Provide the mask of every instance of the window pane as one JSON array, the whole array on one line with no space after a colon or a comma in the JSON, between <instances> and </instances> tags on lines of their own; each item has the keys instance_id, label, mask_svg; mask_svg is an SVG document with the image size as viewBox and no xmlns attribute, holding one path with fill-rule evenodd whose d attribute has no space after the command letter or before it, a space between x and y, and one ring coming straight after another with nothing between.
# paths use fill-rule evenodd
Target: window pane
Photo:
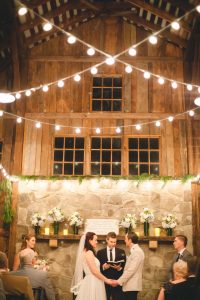
<instances>
[{"instance_id":1,"label":"window pane","mask_svg":"<svg viewBox=\"0 0 200 300\"><path fill-rule=\"evenodd\" d=\"M77 163L75 163L74 171L74 175L83 175L83 164Z\"/></svg>"},{"instance_id":2,"label":"window pane","mask_svg":"<svg viewBox=\"0 0 200 300\"><path fill-rule=\"evenodd\" d=\"M67 175L72 175L73 173L73 164L72 163L70 164L64 164L64 174Z\"/></svg>"},{"instance_id":3,"label":"window pane","mask_svg":"<svg viewBox=\"0 0 200 300\"><path fill-rule=\"evenodd\" d=\"M159 174L159 165L150 165L150 174L160 175Z\"/></svg>"},{"instance_id":4,"label":"window pane","mask_svg":"<svg viewBox=\"0 0 200 300\"><path fill-rule=\"evenodd\" d=\"M115 162L121 162L121 151L113 151L112 154L112 161Z\"/></svg>"},{"instance_id":5,"label":"window pane","mask_svg":"<svg viewBox=\"0 0 200 300\"><path fill-rule=\"evenodd\" d=\"M113 101L113 111L121 111L121 101L117 100L118 101Z\"/></svg>"},{"instance_id":6,"label":"window pane","mask_svg":"<svg viewBox=\"0 0 200 300\"><path fill-rule=\"evenodd\" d=\"M55 150L54 153L54 161L63 161L63 151Z\"/></svg>"},{"instance_id":7,"label":"window pane","mask_svg":"<svg viewBox=\"0 0 200 300\"><path fill-rule=\"evenodd\" d=\"M99 175L100 173L100 164L92 164L91 167L91 174L94 175Z\"/></svg>"},{"instance_id":8,"label":"window pane","mask_svg":"<svg viewBox=\"0 0 200 300\"><path fill-rule=\"evenodd\" d=\"M159 152L157 151L151 151L150 154L150 162L159 162Z\"/></svg>"},{"instance_id":9,"label":"window pane","mask_svg":"<svg viewBox=\"0 0 200 300\"><path fill-rule=\"evenodd\" d=\"M113 138L112 141L112 148L115 149L121 149L121 138Z\"/></svg>"},{"instance_id":10,"label":"window pane","mask_svg":"<svg viewBox=\"0 0 200 300\"><path fill-rule=\"evenodd\" d=\"M102 86L102 78L100 77L94 77L93 80L93 86Z\"/></svg>"},{"instance_id":11,"label":"window pane","mask_svg":"<svg viewBox=\"0 0 200 300\"><path fill-rule=\"evenodd\" d=\"M101 111L101 101L95 100L93 100L92 103L92 110L95 111Z\"/></svg>"},{"instance_id":12,"label":"window pane","mask_svg":"<svg viewBox=\"0 0 200 300\"><path fill-rule=\"evenodd\" d=\"M113 98L116 99L121 99L122 97L122 89L120 88L114 88L113 91Z\"/></svg>"},{"instance_id":13,"label":"window pane","mask_svg":"<svg viewBox=\"0 0 200 300\"><path fill-rule=\"evenodd\" d=\"M75 143L75 148L78 149L84 149L84 138L76 138Z\"/></svg>"},{"instance_id":14,"label":"window pane","mask_svg":"<svg viewBox=\"0 0 200 300\"><path fill-rule=\"evenodd\" d=\"M104 88L103 91L103 98L108 99L112 99L112 89L110 88Z\"/></svg>"},{"instance_id":15,"label":"window pane","mask_svg":"<svg viewBox=\"0 0 200 300\"><path fill-rule=\"evenodd\" d=\"M74 138L65 138L65 148L71 148L69 149L74 148Z\"/></svg>"},{"instance_id":16,"label":"window pane","mask_svg":"<svg viewBox=\"0 0 200 300\"><path fill-rule=\"evenodd\" d=\"M91 161L94 162L100 162L100 151L92 151L91 154Z\"/></svg>"},{"instance_id":17,"label":"window pane","mask_svg":"<svg viewBox=\"0 0 200 300\"><path fill-rule=\"evenodd\" d=\"M56 163L55 162L54 167L53 173L56 174L62 174L62 164Z\"/></svg>"},{"instance_id":18,"label":"window pane","mask_svg":"<svg viewBox=\"0 0 200 300\"><path fill-rule=\"evenodd\" d=\"M115 77L117 78L113 78L113 86L117 87L121 87L122 85L122 78L120 77Z\"/></svg>"},{"instance_id":19,"label":"window pane","mask_svg":"<svg viewBox=\"0 0 200 300\"><path fill-rule=\"evenodd\" d=\"M100 138L92 138L92 149L99 149L101 144L101 142Z\"/></svg>"},{"instance_id":20,"label":"window pane","mask_svg":"<svg viewBox=\"0 0 200 300\"><path fill-rule=\"evenodd\" d=\"M129 174L132 175L138 175L139 168L138 165L129 165Z\"/></svg>"},{"instance_id":21,"label":"window pane","mask_svg":"<svg viewBox=\"0 0 200 300\"><path fill-rule=\"evenodd\" d=\"M139 141L139 148L142 149L148 149L148 138L140 138Z\"/></svg>"},{"instance_id":22,"label":"window pane","mask_svg":"<svg viewBox=\"0 0 200 300\"><path fill-rule=\"evenodd\" d=\"M110 175L110 164L102 164L102 175Z\"/></svg>"},{"instance_id":23,"label":"window pane","mask_svg":"<svg viewBox=\"0 0 200 300\"><path fill-rule=\"evenodd\" d=\"M108 77L107 78L103 78L103 86L107 86L111 87L112 85L112 78Z\"/></svg>"},{"instance_id":24,"label":"window pane","mask_svg":"<svg viewBox=\"0 0 200 300\"><path fill-rule=\"evenodd\" d=\"M84 151L82 150L76 150L75 153L75 161L78 162L83 162L84 160Z\"/></svg>"},{"instance_id":25,"label":"window pane","mask_svg":"<svg viewBox=\"0 0 200 300\"><path fill-rule=\"evenodd\" d=\"M138 162L138 152L136 151L129 151L129 162Z\"/></svg>"},{"instance_id":26,"label":"window pane","mask_svg":"<svg viewBox=\"0 0 200 300\"><path fill-rule=\"evenodd\" d=\"M114 163L116 164L112 164L112 175L120 175L121 173L121 164Z\"/></svg>"},{"instance_id":27,"label":"window pane","mask_svg":"<svg viewBox=\"0 0 200 300\"><path fill-rule=\"evenodd\" d=\"M65 161L73 161L73 155L74 151L72 150L66 150L65 153Z\"/></svg>"},{"instance_id":28,"label":"window pane","mask_svg":"<svg viewBox=\"0 0 200 300\"><path fill-rule=\"evenodd\" d=\"M148 168L148 164L141 164L140 167L140 174L147 173L149 173Z\"/></svg>"},{"instance_id":29,"label":"window pane","mask_svg":"<svg viewBox=\"0 0 200 300\"><path fill-rule=\"evenodd\" d=\"M111 111L111 101L105 100L103 101L102 102L102 110L105 111Z\"/></svg>"},{"instance_id":30,"label":"window pane","mask_svg":"<svg viewBox=\"0 0 200 300\"><path fill-rule=\"evenodd\" d=\"M136 138L129 138L129 149L138 149L138 139Z\"/></svg>"},{"instance_id":31,"label":"window pane","mask_svg":"<svg viewBox=\"0 0 200 300\"><path fill-rule=\"evenodd\" d=\"M148 162L148 151L140 151L140 155L139 160L141 162Z\"/></svg>"},{"instance_id":32,"label":"window pane","mask_svg":"<svg viewBox=\"0 0 200 300\"><path fill-rule=\"evenodd\" d=\"M111 149L111 138L102 138L102 148L105 149Z\"/></svg>"},{"instance_id":33,"label":"window pane","mask_svg":"<svg viewBox=\"0 0 200 300\"><path fill-rule=\"evenodd\" d=\"M93 88L93 98L96 99L101 99L102 97L102 92L101 94L102 90L101 88Z\"/></svg>"},{"instance_id":34,"label":"window pane","mask_svg":"<svg viewBox=\"0 0 200 300\"><path fill-rule=\"evenodd\" d=\"M102 161L105 162L110 162L111 160L111 152L109 151L102 151Z\"/></svg>"},{"instance_id":35,"label":"window pane","mask_svg":"<svg viewBox=\"0 0 200 300\"><path fill-rule=\"evenodd\" d=\"M56 137L55 140L54 148L63 148L64 146L64 138L58 137Z\"/></svg>"},{"instance_id":36,"label":"window pane","mask_svg":"<svg viewBox=\"0 0 200 300\"><path fill-rule=\"evenodd\" d=\"M159 149L159 139L157 138L151 138L150 141L150 148L153 149Z\"/></svg>"}]
</instances>

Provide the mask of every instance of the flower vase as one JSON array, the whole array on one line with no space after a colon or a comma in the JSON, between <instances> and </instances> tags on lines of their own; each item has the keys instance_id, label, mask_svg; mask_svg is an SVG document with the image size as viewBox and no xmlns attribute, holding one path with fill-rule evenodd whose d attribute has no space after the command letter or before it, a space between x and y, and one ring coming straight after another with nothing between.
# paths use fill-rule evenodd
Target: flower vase
<instances>
[{"instance_id":1,"label":"flower vase","mask_svg":"<svg viewBox=\"0 0 200 300\"><path fill-rule=\"evenodd\" d=\"M144 222L144 236L149 236L149 223L148 222Z\"/></svg>"},{"instance_id":2,"label":"flower vase","mask_svg":"<svg viewBox=\"0 0 200 300\"><path fill-rule=\"evenodd\" d=\"M167 236L172 236L173 234L173 229L171 228L166 228Z\"/></svg>"},{"instance_id":3,"label":"flower vase","mask_svg":"<svg viewBox=\"0 0 200 300\"><path fill-rule=\"evenodd\" d=\"M40 225L39 227L38 225L34 227L35 233L36 236L40 234Z\"/></svg>"},{"instance_id":4,"label":"flower vase","mask_svg":"<svg viewBox=\"0 0 200 300\"><path fill-rule=\"evenodd\" d=\"M53 223L54 235L58 235L59 231L59 222L55 222Z\"/></svg>"},{"instance_id":5,"label":"flower vase","mask_svg":"<svg viewBox=\"0 0 200 300\"><path fill-rule=\"evenodd\" d=\"M76 235L78 234L78 227L75 225L73 225L73 234Z\"/></svg>"},{"instance_id":6,"label":"flower vase","mask_svg":"<svg viewBox=\"0 0 200 300\"><path fill-rule=\"evenodd\" d=\"M127 228L125 228L125 234L131 233L132 231L132 227L130 226Z\"/></svg>"}]
</instances>

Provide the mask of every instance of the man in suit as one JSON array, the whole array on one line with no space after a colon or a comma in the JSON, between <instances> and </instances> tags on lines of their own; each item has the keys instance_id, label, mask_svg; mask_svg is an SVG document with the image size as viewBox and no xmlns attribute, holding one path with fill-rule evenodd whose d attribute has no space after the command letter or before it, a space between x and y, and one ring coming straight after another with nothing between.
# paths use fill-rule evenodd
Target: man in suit
<instances>
[{"instance_id":1,"label":"man in suit","mask_svg":"<svg viewBox=\"0 0 200 300\"><path fill-rule=\"evenodd\" d=\"M117 279L122 275L126 259L125 251L121 249L116 247L117 239L115 232L109 232L106 237L106 239L107 247L98 251L97 253L97 257L99 260L102 274L108 278L113 279ZM109 285L105 284L107 299L108 300L112 299L113 300L121 300L122 298L122 290L120 286L116 287L116 288ZM112 265L111 263L108 263L108 261L121 261L119 260L123 260L123 262L116 265Z\"/></svg>"},{"instance_id":2,"label":"man in suit","mask_svg":"<svg viewBox=\"0 0 200 300\"><path fill-rule=\"evenodd\" d=\"M125 237L125 241L126 245L130 250L130 254L126 262L123 274L122 274L116 282L113 282L113 286L115 286L115 284L119 284L121 286L124 293L124 300L137 300L137 296L138 292L142 290L142 274L144 262L144 258L145 258L143 250L139 247L138 242L138 237L135 233L130 235L128 233Z\"/></svg>"},{"instance_id":3,"label":"man in suit","mask_svg":"<svg viewBox=\"0 0 200 300\"><path fill-rule=\"evenodd\" d=\"M20 269L16 271L10 272L14 275L22 276L26 276L29 278L32 288L37 288L42 287L45 291L46 296L48 300L55 300L55 296L52 285L49 278L48 277L48 273L45 271L34 269L34 266L33 266L35 258L35 253L32 249L28 248L26 248L20 252Z\"/></svg>"}]
</instances>

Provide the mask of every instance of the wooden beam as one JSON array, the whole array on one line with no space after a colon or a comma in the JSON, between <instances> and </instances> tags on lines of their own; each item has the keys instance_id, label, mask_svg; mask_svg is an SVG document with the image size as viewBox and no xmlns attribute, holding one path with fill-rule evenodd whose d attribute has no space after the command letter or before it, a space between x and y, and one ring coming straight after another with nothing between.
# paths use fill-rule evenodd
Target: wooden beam
<instances>
[{"instance_id":1,"label":"wooden beam","mask_svg":"<svg viewBox=\"0 0 200 300\"><path fill-rule=\"evenodd\" d=\"M184 11L188 11L192 10L195 6L193 4L187 3L190 1L184 0L161 0L167 4L168 3L169 3L174 6L175 6Z\"/></svg>"},{"instance_id":2,"label":"wooden beam","mask_svg":"<svg viewBox=\"0 0 200 300\"><path fill-rule=\"evenodd\" d=\"M157 16L161 18L166 20L171 23L173 21L177 18L176 17L171 15L167 12L162 10L161 9L154 6L143 1L139 0L126 0L128 3L132 3L133 5L143 9L152 13L152 14ZM181 22L180 20L181 28L190 33L192 30L191 28L187 23L182 20Z\"/></svg>"},{"instance_id":3,"label":"wooden beam","mask_svg":"<svg viewBox=\"0 0 200 300\"><path fill-rule=\"evenodd\" d=\"M132 21L137 25L141 25L143 27L152 31L152 32L156 32L160 30L161 28L160 26L147 21L141 17L135 15L133 16L129 16L127 19L127 20ZM174 34L169 32L169 31L166 30L162 32L159 35L163 37L177 45L183 48L186 48L187 44L187 41Z\"/></svg>"},{"instance_id":4,"label":"wooden beam","mask_svg":"<svg viewBox=\"0 0 200 300\"><path fill-rule=\"evenodd\" d=\"M85 4L88 8L98 12L100 12L101 8L102 10L102 5L100 6L91 2L90 2L86 0L80 0L81 3Z\"/></svg>"}]
</instances>

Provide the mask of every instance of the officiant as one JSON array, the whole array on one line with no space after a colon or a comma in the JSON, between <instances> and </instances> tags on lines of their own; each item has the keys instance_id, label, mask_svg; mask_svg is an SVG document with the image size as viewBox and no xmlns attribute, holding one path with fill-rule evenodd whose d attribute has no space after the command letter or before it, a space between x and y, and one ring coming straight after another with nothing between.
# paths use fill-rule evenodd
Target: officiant
<instances>
[{"instance_id":1,"label":"officiant","mask_svg":"<svg viewBox=\"0 0 200 300\"><path fill-rule=\"evenodd\" d=\"M117 240L117 236L115 232L109 232L106 237L106 239L107 247L98 251L97 254L97 258L98 258L100 262L100 266L102 274L108 278L113 279L117 279L122 275L126 260L126 256L125 251L117 247L116 248ZM121 286L113 287L106 284L105 283L106 290L107 300L121 300L122 298L122 290Z\"/></svg>"}]
</instances>

